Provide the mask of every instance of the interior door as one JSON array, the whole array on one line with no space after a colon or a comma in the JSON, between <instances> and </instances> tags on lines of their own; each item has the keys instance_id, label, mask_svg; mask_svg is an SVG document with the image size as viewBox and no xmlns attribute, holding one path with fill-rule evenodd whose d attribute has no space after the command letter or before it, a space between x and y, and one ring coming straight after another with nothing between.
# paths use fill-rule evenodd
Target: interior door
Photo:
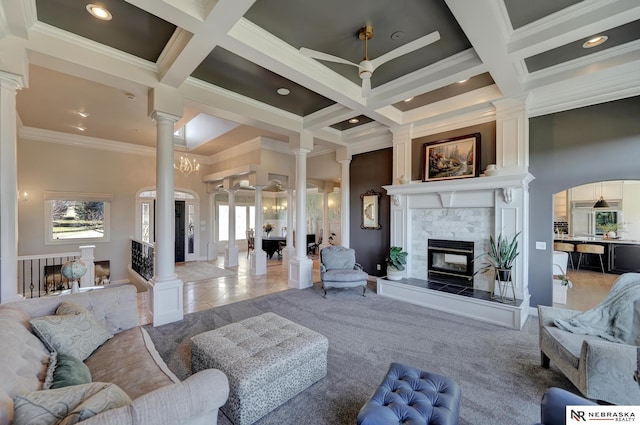
<instances>
[{"instance_id":1,"label":"interior door","mask_svg":"<svg viewBox=\"0 0 640 425\"><path fill-rule=\"evenodd\" d=\"M174 239L175 241L175 262L185 262L185 201L175 201L175 235Z\"/></svg>"}]
</instances>

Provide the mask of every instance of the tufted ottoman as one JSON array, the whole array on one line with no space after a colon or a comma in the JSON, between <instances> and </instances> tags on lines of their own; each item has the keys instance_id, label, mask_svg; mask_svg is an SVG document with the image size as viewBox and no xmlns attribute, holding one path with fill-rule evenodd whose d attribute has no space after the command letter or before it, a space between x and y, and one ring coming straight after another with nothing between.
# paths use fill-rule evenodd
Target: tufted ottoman
<instances>
[{"instance_id":1,"label":"tufted ottoman","mask_svg":"<svg viewBox=\"0 0 640 425\"><path fill-rule=\"evenodd\" d=\"M459 407L461 392L459 385L449 377L420 370L416 368L396 363L392 363L382 383L371 398L361 409L357 417L357 425L395 425L400 423L414 425L457 425L459 420Z\"/></svg>"},{"instance_id":2,"label":"tufted ottoman","mask_svg":"<svg viewBox=\"0 0 640 425\"><path fill-rule=\"evenodd\" d=\"M214 368L223 371L229 379L230 392L228 400L221 410L235 425L249 425L325 376L327 371L328 339L320 334L272 313L266 313L191 337L191 368L193 373L205 369Z\"/></svg>"}]
</instances>

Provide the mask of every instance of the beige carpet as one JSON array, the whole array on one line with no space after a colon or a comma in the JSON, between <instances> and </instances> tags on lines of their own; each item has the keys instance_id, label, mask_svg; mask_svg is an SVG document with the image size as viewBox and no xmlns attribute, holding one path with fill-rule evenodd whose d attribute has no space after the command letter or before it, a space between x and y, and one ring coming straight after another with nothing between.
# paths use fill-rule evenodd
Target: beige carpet
<instances>
[{"instance_id":1,"label":"beige carpet","mask_svg":"<svg viewBox=\"0 0 640 425\"><path fill-rule=\"evenodd\" d=\"M184 282L194 282L228 276L234 275L234 272L217 266L208 262L189 262L180 265L176 265L175 272L180 279Z\"/></svg>"}]
</instances>

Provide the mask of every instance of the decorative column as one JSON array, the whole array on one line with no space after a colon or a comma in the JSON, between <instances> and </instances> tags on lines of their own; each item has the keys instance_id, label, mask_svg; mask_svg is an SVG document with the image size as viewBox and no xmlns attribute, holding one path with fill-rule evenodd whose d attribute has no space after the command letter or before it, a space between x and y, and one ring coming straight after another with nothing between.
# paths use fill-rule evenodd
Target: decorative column
<instances>
[{"instance_id":1,"label":"decorative column","mask_svg":"<svg viewBox=\"0 0 640 425\"><path fill-rule=\"evenodd\" d=\"M345 149L339 149L336 154L337 160L341 165L341 241L341 245L345 247L350 247L350 199L350 178L349 167L351 159L350 153Z\"/></svg>"},{"instance_id":2,"label":"decorative column","mask_svg":"<svg viewBox=\"0 0 640 425\"><path fill-rule=\"evenodd\" d=\"M496 109L496 163L499 174L520 174L528 172L529 158L529 142L528 119L525 101L516 99L503 98L492 102Z\"/></svg>"},{"instance_id":3,"label":"decorative column","mask_svg":"<svg viewBox=\"0 0 640 425\"><path fill-rule=\"evenodd\" d=\"M152 119L156 121L157 131L156 177L156 226L155 259L154 263L155 267L154 275L150 282L151 288L151 307L153 315L153 325L158 326L183 319L183 283L175 273L175 228L174 171L173 140L174 126L180 117L154 109L151 115Z\"/></svg>"},{"instance_id":4,"label":"decorative column","mask_svg":"<svg viewBox=\"0 0 640 425\"><path fill-rule=\"evenodd\" d=\"M329 245L329 237L331 233L329 226L329 192L330 190L329 185L325 185L325 190L323 193L323 223L322 227L323 231L323 240L319 246L318 250L320 250L328 245Z\"/></svg>"},{"instance_id":5,"label":"decorative column","mask_svg":"<svg viewBox=\"0 0 640 425\"><path fill-rule=\"evenodd\" d=\"M295 213L293 198L294 189L287 189L287 203L288 207L287 216L287 225L286 246L283 252L283 267L288 267L289 260L293 258L295 254L294 239L293 235L294 223L294 211Z\"/></svg>"},{"instance_id":6,"label":"decorative column","mask_svg":"<svg viewBox=\"0 0 640 425\"><path fill-rule=\"evenodd\" d=\"M302 289L313 286L313 261L307 257L306 230L306 166L307 154L313 149L313 137L311 133L307 131L303 131L298 139L291 141L293 146L296 159L296 225L295 256L289 263L289 277L288 286L293 288Z\"/></svg>"},{"instance_id":7,"label":"decorative column","mask_svg":"<svg viewBox=\"0 0 640 425\"><path fill-rule=\"evenodd\" d=\"M235 195L238 189L226 188L228 193L229 213L229 237L228 244L225 250L225 261L224 263L225 267L238 267L238 253L239 249L236 243L236 236L235 232L236 228L235 213ZM228 183L226 180L225 185Z\"/></svg>"},{"instance_id":8,"label":"decorative column","mask_svg":"<svg viewBox=\"0 0 640 425\"><path fill-rule=\"evenodd\" d=\"M394 178L393 185L405 181L410 181L412 177L411 168L411 133L412 125L404 125L390 129L393 135L393 159L392 170Z\"/></svg>"},{"instance_id":9,"label":"decorative column","mask_svg":"<svg viewBox=\"0 0 640 425\"><path fill-rule=\"evenodd\" d=\"M18 300L22 298L18 293L18 268L17 264L18 248L18 197L17 174L17 160L16 91L26 86L26 79L21 75L13 74L8 72L0 71L0 184L2 188L0 208L0 303L4 303Z\"/></svg>"},{"instance_id":10,"label":"decorative column","mask_svg":"<svg viewBox=\"0 0 640 425\"><path fill-rule=\"evenodd\" d=\"M256 227L254 243L254 249L250 254L250 274L253 276L265 275L267 273L266 268L266 254L262 248L262 232L263 222L262 199L262 192L263 186L255 185L255 225Z\"/></svg>"}]
</instances>

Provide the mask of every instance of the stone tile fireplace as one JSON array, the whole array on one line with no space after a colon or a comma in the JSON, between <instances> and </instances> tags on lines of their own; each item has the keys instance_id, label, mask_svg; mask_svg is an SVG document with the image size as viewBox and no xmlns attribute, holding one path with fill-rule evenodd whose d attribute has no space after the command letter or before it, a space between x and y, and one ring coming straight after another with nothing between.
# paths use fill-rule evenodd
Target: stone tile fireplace
<instances>
[{"instance_id":1,"label":"stone tile fireplace","mask_svg":"<svg viewBox=\"0 0 640 425\"><path fill-rule=\"evenodd\" d=\"M527 173L431 182L415 182L384 187L391 199L391 246L403 246L408 253L405 279L393 282L382 278L378 279L378 290L381 295L480 320L520 329L527 318L529 299L525 258L527 254L526 232L521 233L520 252L513 274L515 283L517 302L512 304L491 300L488 296L494 277L480 273L473 276L473 272L481 267L482 260L468 261L489 250L489 236L497 237L499 233L509 236L523 230L528 209L528 185L533 177ZM454 285L442 285L443 281Z\"/></svg>"}]
</instances>

